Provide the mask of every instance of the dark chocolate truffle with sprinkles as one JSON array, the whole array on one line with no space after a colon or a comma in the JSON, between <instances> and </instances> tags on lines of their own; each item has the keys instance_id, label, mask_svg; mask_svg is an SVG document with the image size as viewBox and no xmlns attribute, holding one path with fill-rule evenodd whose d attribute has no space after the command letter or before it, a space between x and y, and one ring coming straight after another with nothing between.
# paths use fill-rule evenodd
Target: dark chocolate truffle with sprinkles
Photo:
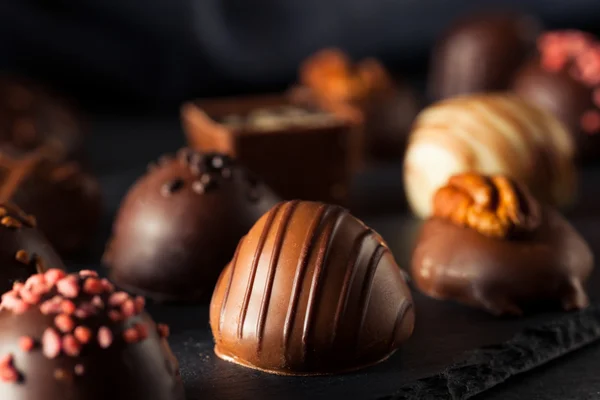
<instances>
[{"instance_id":1,"label":"dark chocolate truffle with sprinkles","mask_svg":"<svg viewBox=\"0 0 600 400\"><path fill-rule=\"evenodd\" d=\"M36 227L36 221L34 217L25 213L15 205L9 204L0 204L0 262L2 266L0 270L0 291L4 292L10 289L15 281L24 281L33 274L43 272L48 268L64 268L63 262L45 237Z\"/></svg>"},{"instance_id":2,"label":"dark chocolate truffle with sprinkles","mask_svg":"<svg viewBox=\"0 0 600 400\"><path fill-rule=\"evenodd\" d=\"M110 275L117 284L128 290L148 296L159 301L196 301L208 298L221 271L230 260L240 239L245 235L255 222L280 199L247 170L227 156L216 153L197 153L186 148L179 151L176 157L162 156L158 163L150 166L148 173L136 182L123 201L113 227L113 235L106 249L104 261L110 270Z\"/></svg>"},{"instance_id":3,"label":"dark chocolate truffle with sprinkles","mask_svg":"<svg viewBox=\"0 0 600 400\"><path fill-rule=\"evenodd\" d=\"M168 327L154 323L144 310L144 300L116 290L108 280L99 278L95 272L85 270L68 276L62 270L50 269L44 273L33 275L25 283L16 283L11 291L4 294L0 306L0 398L8 400L29 400L33 399L56 400L129 400L133 399L156 400L184 400L183 388L178 369L178 364L167 343Z\"/></svg>"}]
</instances>

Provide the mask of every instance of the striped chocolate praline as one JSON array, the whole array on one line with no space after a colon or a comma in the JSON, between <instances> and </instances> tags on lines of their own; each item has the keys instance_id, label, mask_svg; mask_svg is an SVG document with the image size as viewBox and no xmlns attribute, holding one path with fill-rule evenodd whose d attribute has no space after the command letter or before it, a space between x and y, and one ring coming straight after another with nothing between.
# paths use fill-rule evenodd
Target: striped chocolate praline
<instances>
[{"instance_id":1,"label":"striped chocolate praline","mask_svg":"<svg viewBox=\"0 0 600 400\"><path fill-rule=\"evenodd\" d=\"M260 219L241 241L231 262L221 275L214 292L210 308L210 322L215 341L215 352L220 358L252 368L283 375L318 375L345 372L373 365L386 359L413 333L414 311L411 295L402 273L388 247L379 235L340 207L305 201L291 201L278 204Z\"/></svg>"}]
</instances>

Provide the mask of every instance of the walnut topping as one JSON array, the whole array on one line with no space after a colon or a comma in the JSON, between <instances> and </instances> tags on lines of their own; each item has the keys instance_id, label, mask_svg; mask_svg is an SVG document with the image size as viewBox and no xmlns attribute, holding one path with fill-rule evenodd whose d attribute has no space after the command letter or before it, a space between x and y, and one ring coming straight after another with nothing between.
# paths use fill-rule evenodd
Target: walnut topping
<instances>
[{"instance_id":1,"label":"walnut topping","mask_svg":"<svg viewBox=\"0 0 600 400\"><path fill-rule=\"evenodd\" d=\"M541 213L539 204L526 189L504 176L483 176L476 173L464 173L450 178L446 186L439 189L436 193L433 200L433 216L447 219L458 225L472 228L484 235L495 238L508 238L513 234L535 230L541 222Z\"/></svg>"}]
</instances>

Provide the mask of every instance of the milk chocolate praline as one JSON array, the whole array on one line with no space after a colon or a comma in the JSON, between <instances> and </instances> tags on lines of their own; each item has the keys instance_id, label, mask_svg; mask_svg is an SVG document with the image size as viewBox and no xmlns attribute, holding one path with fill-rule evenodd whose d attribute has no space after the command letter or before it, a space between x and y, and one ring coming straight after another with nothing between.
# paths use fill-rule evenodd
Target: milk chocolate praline
<instances>
[{"instance_id":1,"label":"milk chocolate praline","mask_svg":"<svg viewBox=\"0 0 600 400\"><path fill-rule=\"evenodd\" d=\"M425 222L412 257L412 274L416 284L424 293L439 299L452 300L485 310L496 315L519 315L540 305L558 305L566 310L578 309L587 306L588 298L582 286L593 269L593 256L586 242L564 218L554 210L537 202L521 185L501 176L487 177L475 174L465 174L452 177L447 185L438 191L434 199L434 216Z\"/></svg>"},{"instance_id":2,"label":"milk chocolate praline","mask_svg":"<svg viewBox=\"0 0 600 400\"><path fill-rule=\"evenodd\" d=\"M473 14L460 19L451 25L441 36L436 44L431 59L428 86L430 100L439 100L465 94L507 90L515 72L530 53L534 52L536 39L541 25L532 17L516 13L499 11Z\"/></svg>"},{"instance_id":3,"label":"milk chocolate praline","mask_svg":"<svg viewBox=\"0 0 600 400\"><path fill-rule=\"evenodd\" d=\"M15 156L21 155L42 147L47 148L52 157L57 160L81 158L83 149L84 128L72 106L66 101L25 79L5 74L0 76L0 151Z\"/></svg>"},{"instance_id":4,"label":"milk chocolate praline","mask_svg":"<svg viewBox=\"0 0 600 400\"><path fill-rule=\"evenodd\" d=\"M144 310L144 300L115 290L113 285L105 279L101 279L91 270L68 275L59 270L51 269L45 273L32 276L23 284L16 284L13 289L2 296L0 316L0 398L8 400L29 400L33 399L56 400L103 400L107 399L120 400L142 399L147 400L184 400L183 388L176 360L167 344L168 327L154 323Z\"/></svg>"},{"instance_id":5,"label":"milk chocolate praline","mask_svg":"<svg viewBox=\"0 0 600 400\"><path fill-rule=\"evenodd\" d=\"M410 291L392 254L381 237L341 207L306 201L292 201L278 204L260 219L241 241L231 262L219 277L210 306L210 322L215 341L215 352L220 358L252 368L283 375L313 375L337 373L354 370L378 363L387 358L413 333L414 313Z\"/></svg>"},{"instance_id":6,"label":"milk chocolate praline","mask_svg":"<svg viewBox=\"0 0 600 400\"><path fill-rule=\"evenodd\" d=\"M589 34L577 31L553 31L541 35L538 40L538 54L525 63L516 75L511 89L526 100L543 108L557 116L571 132L575 139L579 159L590 161L597 158L600 153L600 70L597 66L600 59L600 43L597 38Z\"/></svg>"},{"instance_id":7,"label":"milk chocolate praline","mask_svg":"<svg viewBox=\"0 0 600 400\"><path fill-rule=\"evenodd\" d=\"M104 260L110 270L110 275L118 285L161 301L194 301L209 297L220 272L230 260L240 239L252 226L279 199L247 170L227 156L215 153L204 154L182 149L176 157L165 156L134 184L123 201L114 224L112 237L107 247Z\"/></svg>"},{"instance_id":8,"label":"milk chocolate praline","mask_svg":"<svg viewBox=\"0 0 600 400\"><path fill-rule=\"evenodd\" d=\"M47 268L64 268L63 262L45 237L36 227L36 221L34 217L24 212L16 206L11 204L0 204L0 265L0 293L10 289L13 283L18 281L23 282L31 275L40 272L45 272Z\"/></svg>"}]
</instances>

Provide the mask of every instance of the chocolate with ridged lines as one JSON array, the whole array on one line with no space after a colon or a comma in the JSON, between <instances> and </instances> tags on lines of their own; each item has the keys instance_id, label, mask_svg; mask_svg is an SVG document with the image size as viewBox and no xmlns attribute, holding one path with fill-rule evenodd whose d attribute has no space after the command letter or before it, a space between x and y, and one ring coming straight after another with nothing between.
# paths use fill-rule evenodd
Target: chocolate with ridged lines
<instances>
[{"instance_id":1,"label":"chocolate with ridged lines","mask_svg":"<svg viewBox=\"0 0 600 400\"><path fill-rule=\"evenodd\" d=\"M220 358L253 368L282 375L313 375L337 373L359 369L385 360L411 335L414 323L414 312L410 291L389 249L380 236L340 207L313 202L292 201L278 204L262 217L241 241L233 259L221 275L214 292L210 308L210 322L216 344L215 351Z\"/></svg>"}]
</instances>

